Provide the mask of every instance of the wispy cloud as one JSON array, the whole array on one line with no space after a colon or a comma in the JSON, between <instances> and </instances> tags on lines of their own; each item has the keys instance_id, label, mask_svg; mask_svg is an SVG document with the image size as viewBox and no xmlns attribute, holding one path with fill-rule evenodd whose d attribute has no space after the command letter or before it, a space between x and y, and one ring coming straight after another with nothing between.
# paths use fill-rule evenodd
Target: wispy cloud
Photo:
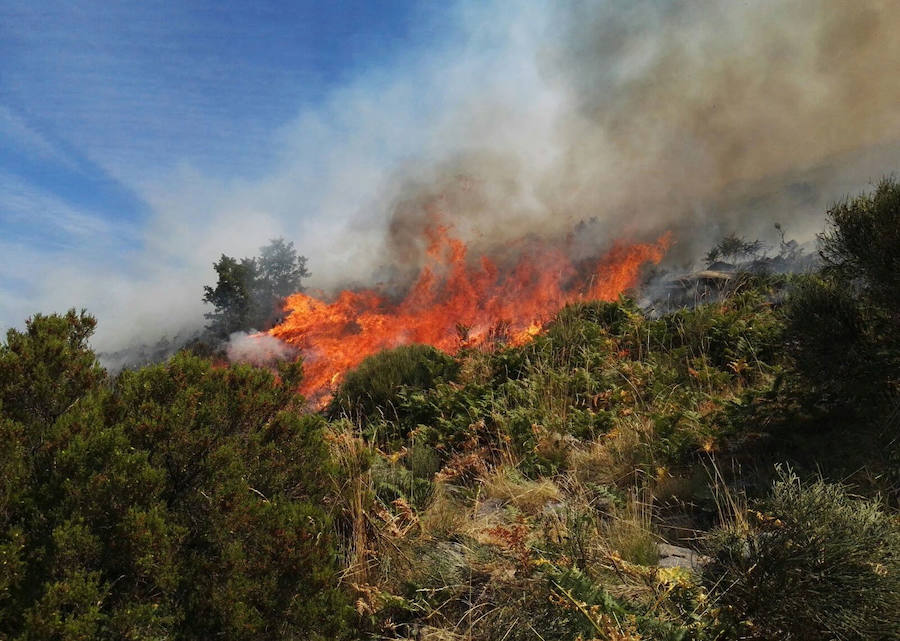
<instances>
[{"instance_id":1,"label":"wispy cloud","mask_svg":"<svg viewBox=\"0 0 900 641\"><path fill-rule=\"evenodd\" d=\"M76 251L87 243L91 245L121 243L133 232L127 224L118 224L90 211L79 208L9 173L0 171L0 225L9 233L13 230L17 231L21 238L39 238L42 244Z\"/></svg>"},{"instance_id":2,"label":"wispy cloud","mask_svg":"<svg viewBox=\"0 0 900 641\"><path fill-rule=\"evenodd\" d=\"M0 139L6 147L13 147L21 154L44 160L62 164L70 168L75 168L76 164L70 157L44 135L27 123L27 121L7 107L0 104Z\"/></svg>"}]
</instances>

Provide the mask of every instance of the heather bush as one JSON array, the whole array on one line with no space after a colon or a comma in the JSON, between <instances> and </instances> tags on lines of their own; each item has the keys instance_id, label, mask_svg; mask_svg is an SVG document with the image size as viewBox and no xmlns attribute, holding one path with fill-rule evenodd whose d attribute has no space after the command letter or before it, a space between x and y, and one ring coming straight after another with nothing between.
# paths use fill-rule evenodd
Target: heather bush
<instances>
[{"instance_id":1,"label":"heather bush","mask_svg":"<svg viewBox=\"0 0 900 641\"><path fill-rule=\"evenodd\" d=\"M24 333L10 332L0 351L0 588L0 638L47 640L116 639L209 639L337 638L345 634L349 608L338 585L338 550L328 508L332 466L323 437L323 419L298 413L301 404L295 393L301 370L290 364L276 373L245 366L221 367L183 353L164 364L122 374L109 384L86 344L94 319L73 314L32 318Z\"/></svg>"},{"instance_id":2,"label":"heather bush","mask_svg":"<svg viewBox=\"0 0 900 641\"><path fill-rule=\"evenodd\" d=\"M854 286L875 304L891 310L895 323L900 319L897 315L900 310L900 195L900 187L894 178L887 178L880 181L871 192L837 203L827 213L828 227L820 236L820 253L825 262L825 272L839 281Z\"/></svg>"},{"instance_id":3,"label":"heather bush","mask_svg":"<svg viewBox=\"0 0 900 641\"><path fill-rule=\"evenodd\" d=\"M327 413L332 417L345 416L361 424L383 421L398 423L407 416L401 414L399 403L401 391L427 390L442 382L454 380L459 371L459 363L450 356L430 346L424 345L409 345L381 352L367 358L355 369L347 373L331 400ZM406 435L394 433L389 428L387 433L379 434L378 439L387 440Z\"/></svg>"},{"instance_id":4,"label":"heather bush","mask_svg":"<svg viewBox=\"0 0 900 641\"><path fill-rule=\"evenodd\" d=\"M793 473L782 473L769 498L745 521L721 527L709 535L709 553L712 559L704 568L705 581L730 628L742 638L815 640L826 639L864 640L895 639L900 635L900 524L875 501L854 497L842 486L821 481L802 483Z\"/></svg>"}]
</instances>

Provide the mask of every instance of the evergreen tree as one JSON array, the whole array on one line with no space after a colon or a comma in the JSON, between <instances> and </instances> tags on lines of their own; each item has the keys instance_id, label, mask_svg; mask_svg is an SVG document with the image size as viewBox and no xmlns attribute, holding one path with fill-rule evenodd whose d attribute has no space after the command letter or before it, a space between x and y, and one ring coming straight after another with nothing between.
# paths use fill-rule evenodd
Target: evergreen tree
<instances>
[{"instance_id":1,"label":"evergreen tree","mask_svg":"<svg viewBox=\"0 0 900 641\"><path fill-rule=\"evenodd\" d=\"M297 255L293 242L286 242L282 237L270 241L268 245L260 249L260 255L257 261L259 267L260 279L269 294L274 298L281 299L302 290L302 279L310 275L306 266L307 258Z\"/></svg>"},{"instance_id":2,"label":"evergreen tree","mask_svg":"<svg viewBox=\"0 0 900 641\"><path fill-rule=\"evenodd\" d=\"M204 287L204 302L212 304L216 310L205 315L211 322L207 328L214 336L224 339L234 331L261 330L268 329L275 320L285 297L302 290L302 279L309 276L305 257L297 255L293 243L278 237L262 248L259 257L238 260L224 254L212 265L218 276L215 288L208 286Z\"/></svg>"},{"instance_id":3,"label":"evergreen tree","mask_svg":"<svg viewBox=\"0 0 900 641\"><path fill-rule=\"evenodd\" d=\"M256 319L258 305L254 296L258 278L258 269L255 260L246 258L239 261L222 253L221 258L212 265L218 276L215 288L205 285L203 301L214 306L214 311L204 316L211 321L207 328L213 334L224 339L233 332L250 329Z\"/></svg>"}]
</instances>

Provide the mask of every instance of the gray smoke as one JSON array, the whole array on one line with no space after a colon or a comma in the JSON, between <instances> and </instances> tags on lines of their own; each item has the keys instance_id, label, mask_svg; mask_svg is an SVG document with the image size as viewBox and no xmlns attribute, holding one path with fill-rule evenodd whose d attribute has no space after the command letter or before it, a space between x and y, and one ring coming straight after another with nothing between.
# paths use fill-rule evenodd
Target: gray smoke
<instances>
[{"instance_id":1,"label":"gray smoke","mask_svg":"<svg viewBox=\"0 0 900 641\"><path fill-rule=\"evenodd\" d=\"M564 238L583 220L581 250L599 252L616 239L648 240L670 230L676 240L668 259L673 270L686 268L723 235L733 233L774 243L776 220L789 237L808 242L821 227L826 206L900 167L900 4L895 0L759 0L744 3L703 0L579 0L458 1L453 20L421 27L453 33L430 50L354 80L259 143L276 148L279 161L261 176L226 179L186 165L138 187L155 214L141 232L143 252L117 271L91 264L90 259L52 260L34 271L43 286L38 299L11 306L3 314L86 306L99 317L98 345L109 351L202 321L201 288L214 278L210 264L221 254L252 256L270 237L284 236L309 258L312 288L404 280L421 262L422 228L437 214L478 251L494 251L527 233L549 240Z\"/></svg>"},{"instance_id":2,"label":"gray smoke","mask_svg":"<svg viewBox=\"0 0 900 641\"><path fill-rule=\"evenodd\" d=\"M546 235L563 234L580 220L592 218L601 224L605 238L646 238L671 229L679 244L672 258L694 257L723 234L737 232L772 240L776 220L802 242L821 228L823 211L831 202L900 167L900 80L894 71L900 67L900 4L891 0L869 2L765 1L753 3L637 0L629 2L559 2L542 14L531 51L539 80L534 95L519 97L524 106L493 101L489 92L455 132L470 144L401 184L389 224L388 253L394 257L415 246L430 211L441 211L465 234L500 244L527 230ZM518 118L532 101L548 106L539 119Z\"/></svg>"}]
</instances>

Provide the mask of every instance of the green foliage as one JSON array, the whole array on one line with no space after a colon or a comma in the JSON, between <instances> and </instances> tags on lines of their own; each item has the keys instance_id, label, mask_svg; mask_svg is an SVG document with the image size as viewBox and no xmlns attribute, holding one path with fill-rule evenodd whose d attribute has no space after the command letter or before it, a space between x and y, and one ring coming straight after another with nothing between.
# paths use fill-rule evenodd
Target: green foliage
<instances>
[{"instance_id":1,"label":"green foliage","mask_svg":"<svg viewBox=\"0 0 900 641\"><path fill-rule=\"evenodd\" d=\"M722 302L679 310L652 322L647 329L647 339L663 358L681 362L690 368L692 360L704 367L707 364L723 371L733 368L732 364L741 361L748 366L748 372L758 371L760 365L771 361L781 341L781 321L771 313L770 306L763 295L757 291L750 290L743 293L734 295Z\"/></svg>"},{"instance_id":2,"label":"green foliage","mask_svg":"<svg viewBox=\"0 0 900 641\"><path fill-rule=\"evenodd\" d=\"M280 238L272 240L267 246L260 248L260 257L236 259L223 254L213 265L217 278L216 287L205 286L203 301L214 306L214 311L205 315L210 322L207 329L213 336L224 339L234 332L268 328L276 318L283 300L287 296L302 290L302 279L310 275L306 267L306 258L298 255L292 243Z\"/></svg>"},{"instance_id":3,"label":"green foliage","mask_svg":"<svg viewBox=\"0 0 900 641\"><path fill-rule=\"evenodd\" d=\"M869 405L891 393L898 383L896 372L900 370L900 274L900 188L893 179L884 179L873 192L835 205L828 213L829 227L820 237L821 254L826 264L821 277L808 280L791 296L788 309L789 328L799 369L821 389L828 402L866 398Z\"/></svg>"},{"instance_id":4,"label":"green foliage","mask_svg":"<svg viewBox=\"0 0 900 641\"><path fill-rule=\"evenodd\" d=\"M658 639L662 641L682 641L688 637L688 629L682 625L642 612L640 608L631 607L614 597L602 586L578 568L563 568L551 567L547 574L559 609L552 618L554 628L561 628L566 632L552 638L571 638Z\"/></svg>"},{"instance_id":5,"label":"green foliage","mask_svg":"<svg viewBox=\"0 0 900 641\"><path fill-rule=\"evenodd\" d=\"M837 204L827 212L828 228L820 235L821 255L825 261L827 270L841 282L859 284L877 305L890 309L896 315L900 310L900 214L900 186L893 177L880 181L872 193L860 195Z\"/></svg>"},{"instance_id":6,"label":"green foliage","mask_svg":"<svg viewBox=\"0 0 900 641\"><path fill-rule=\"evenodd\" d=\"M3 349L0 421L0 565L0 639L208 639L333 638L342 634L348 607L337 585L338 557L330 516L324 508L330 489L332 465L322 435L323 419L297 413L298 367L285 366L279 374L243 366L216 369L207 361L181 353L165 364L124 373L108 388L85 343L93 323L72 314L66 317L35 317L24 336L13 332ZM30 359L45 358L62 384L48 389L41 378L45 364ZM18 372L36 372L34 390ZM14 402L21 393L28 403Z\"/></svg>"},{"instance_id":7,"label":"green foliage","mask_svg":"<svg viewBox=\"0 0 900 641\"><path fill-rule=\"evenodd\" d=\"M402 394L417 390L427 390L442 382L454 380L458 373L460 364L450 356L430 346L424 345L408 345L380 352L365 359L357 369L347 373L329 405L328 412L331 416L345 415L361 423L373 423L381 420L400 421L400 399ZM388 428L386 433L379 434L378 439L387 441L403 434Z\"/></svg>"},{"instance_id":8,"label":"green foliage","mask_svg":"<svg viewBox=\"0 0 900 641\"><path fill-rule=\"evenodd\" d=\"M224 254L212 265L218 277L215 288L205 285L203 302L213 305L215 311L204 315L211 322L207 329L216 336L225 338L233 332L250 329L257 316L257 311L253 294L258 272L255 261L251 259L238 260Z\"/></svg>"},{"instance_id":9,"label":"green foliage","mask_svg":"<svg viewBox=\"0 0 900 641\"><path fill-rule=\"evenodd\" d=\"M798 368L814 384L836 400L856 402L860 394L866 394L884 364L879 357L876 337L871 334L871 327L864 308L848 289L835 282L815 277L811 277L798 284L788 300L786 310L786 334L788 345Z\"/></svg>"},{"instance_id":10,"label":"green foliage","mask_svg":"<svg viewBox=\"0 0 900 641\"><path fill-rule=\"evenodd\" d=\"M900 633L900 524L876 502L852 497L842 486L819 481L804 485L792 473L783 473L775 484L770 498L762 504L762 510L747 527L730 526L717 530L710 536L710 554L713 560L703 569L708 586L733 628L761 639L893 639Z\"/></svg>"},{"instance_id":11,"label":"green foliage","mask_svg":"<svg viewBox=\"0 0 900 641\"><path fill-rule=\"evenodd\" d=\"M820 253L826 265L818 275L801 280L788 299L785 312L787 330L785 334L796 374L781 391L782 405L793 405L801 410L789 416L793 427L782 426L804 435L811 445L819 444L823 453L815 462L848 473L862 465L869 468L869 477L878 477L883 488L897 500L900 494L900 442L896 437L900 395L900 307L897 302L900 286L898 247L900 243L900 186L892 179L885 179L871 192L839 203L827 212L829 226L820 237ZM773 423L786 414L778 407ZM843 457L847 466L838 465Z\"/></svg>"},{"instance_id":12,"label":"green foliage","mask_svg":"<svg viewBox=\"0 0 900 641\"><path fill-rule=\"evenodd\" d=\"M64 315L37 315L27 320L25 332L12 329L7 332L6 342L0 345L0 406L6 416L31 428L29 437L39 438L45 426L49 425L84 394L104 380L105 374L87 343L96 326L96 320L83 310L78 314L73 308Z\"/></svg>"},{"instance_id":13,"label":"green foliage","mask_svg":"<svg viewBox=\"0 0 900 641\"><path fill-rule=\"evenodd\" d=\"M306 266L307 261L306 257L297 255L293 242L285 242L284 238L273 239L267 246L260 248L260 256L256 261L258 268L262 297L279 300L301 290L302 279L311 276Z\"/></svg>"}]
</instances>

